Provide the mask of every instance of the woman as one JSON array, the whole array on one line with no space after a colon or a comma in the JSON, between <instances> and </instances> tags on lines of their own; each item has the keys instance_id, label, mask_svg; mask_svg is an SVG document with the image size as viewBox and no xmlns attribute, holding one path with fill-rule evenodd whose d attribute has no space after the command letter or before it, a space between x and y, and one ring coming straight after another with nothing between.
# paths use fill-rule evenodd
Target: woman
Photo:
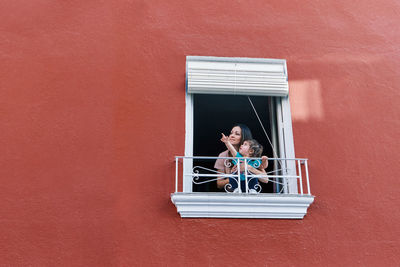
<instances>
[{"instance_id":1,"label":"woman","mask_svg":"<svg viewBox=\"0 0 400 267\"><path fill-rule=\"evenodd\" d=\"M232 129L229 138L230 143L234 146L237 151L245 140L253 139L250 129L246 125L242 124L235 124ZM231 155L228 150L226 150L221 153L217 156L222 158L217 159L214 166L215 169L222 173L229 174L236 171L236 166L233 166L225 159L222 157L233 157L236 155ZM263 158L263 163L258 169L248 166L249 171L254 174L266 174L265 169L268 165L267 157ZM225 185L229 183L229 177L224 179L217 179L217 187L220 189L224 188ZM269 180L267 179L260 179L258 180L265 183Z\"/></svg>"}]
</instances>

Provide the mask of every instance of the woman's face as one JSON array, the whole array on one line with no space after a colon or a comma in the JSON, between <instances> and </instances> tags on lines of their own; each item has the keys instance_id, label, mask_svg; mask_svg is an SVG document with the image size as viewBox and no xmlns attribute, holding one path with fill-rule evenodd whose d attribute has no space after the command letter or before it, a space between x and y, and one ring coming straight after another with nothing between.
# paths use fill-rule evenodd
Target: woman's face
<instances>
[{"instance_id":1,"label":"woman's face","mask_svg":"<svg viewBox=\"0 0 400 267\"><path fill-rule=\"evenodd\" d=\"M241 134L241 128L238 126L234 126L236 127L233 127L229 136L229 141L230 141L232 145L239 145L241 140L242 135Z\"/></svg>"}]
</instances>

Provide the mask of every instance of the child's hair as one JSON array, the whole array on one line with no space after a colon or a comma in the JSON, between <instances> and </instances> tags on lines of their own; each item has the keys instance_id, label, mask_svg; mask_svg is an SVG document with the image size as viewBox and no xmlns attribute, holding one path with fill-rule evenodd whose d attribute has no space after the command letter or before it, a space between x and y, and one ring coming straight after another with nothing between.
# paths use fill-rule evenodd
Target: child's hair
<instances>
[{"instance_id":1,"label":"child's hair","mask_svg":"<svg viewBox=\"0 0 400 267\"><path fill-rule=\"evenodd\" d=\"M253 150L253 153L249 156L257 158L260 157L261 157L263 150L263 146L260 144L259 144L257 140L253 139L248 139L250 140L246 140L249 144L250 149Z\"/></svg>"}]
</instances>

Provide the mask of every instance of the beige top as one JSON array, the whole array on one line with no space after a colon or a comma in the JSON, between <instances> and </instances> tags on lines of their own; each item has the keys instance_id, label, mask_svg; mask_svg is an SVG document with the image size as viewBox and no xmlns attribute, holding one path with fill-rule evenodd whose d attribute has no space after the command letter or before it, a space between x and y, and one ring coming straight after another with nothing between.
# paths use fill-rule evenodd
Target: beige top
<instances>
[{"instance_id":1,"label":"beige top","mask_svg":"<svg viewBox=\"0 0 400 267\"><path fill-rule=\"evenodd\" d=\"M217 159L215 163L214 168L218 170L223 170L225 173L225 168L224 161L227 159L222 158L218 158L220 159ZM226 150L224 151L217 156L219 157L229 157L229 152L230 151Z\"/></svg>"}]
</instances>

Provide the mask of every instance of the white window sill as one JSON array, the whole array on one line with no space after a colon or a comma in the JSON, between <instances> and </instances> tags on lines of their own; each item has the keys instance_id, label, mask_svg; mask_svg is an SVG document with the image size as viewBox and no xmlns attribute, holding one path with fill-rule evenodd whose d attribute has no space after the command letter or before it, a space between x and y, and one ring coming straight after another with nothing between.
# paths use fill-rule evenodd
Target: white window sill
<instances>
[{"instance_id":1,"label":"white window sill","mask_svg":"<svg viewBox=\"0 0 400 267\"><path fill-rule=\"evenodd\" d=\"M307 212L308 208L315 198L311 195L289 194L245 194L223 193L185 193L180 192L171 194L171 200L175 205L180 216L184 218L263 218L286 219L303 219Z\"/></svg>"}]
</instances>

